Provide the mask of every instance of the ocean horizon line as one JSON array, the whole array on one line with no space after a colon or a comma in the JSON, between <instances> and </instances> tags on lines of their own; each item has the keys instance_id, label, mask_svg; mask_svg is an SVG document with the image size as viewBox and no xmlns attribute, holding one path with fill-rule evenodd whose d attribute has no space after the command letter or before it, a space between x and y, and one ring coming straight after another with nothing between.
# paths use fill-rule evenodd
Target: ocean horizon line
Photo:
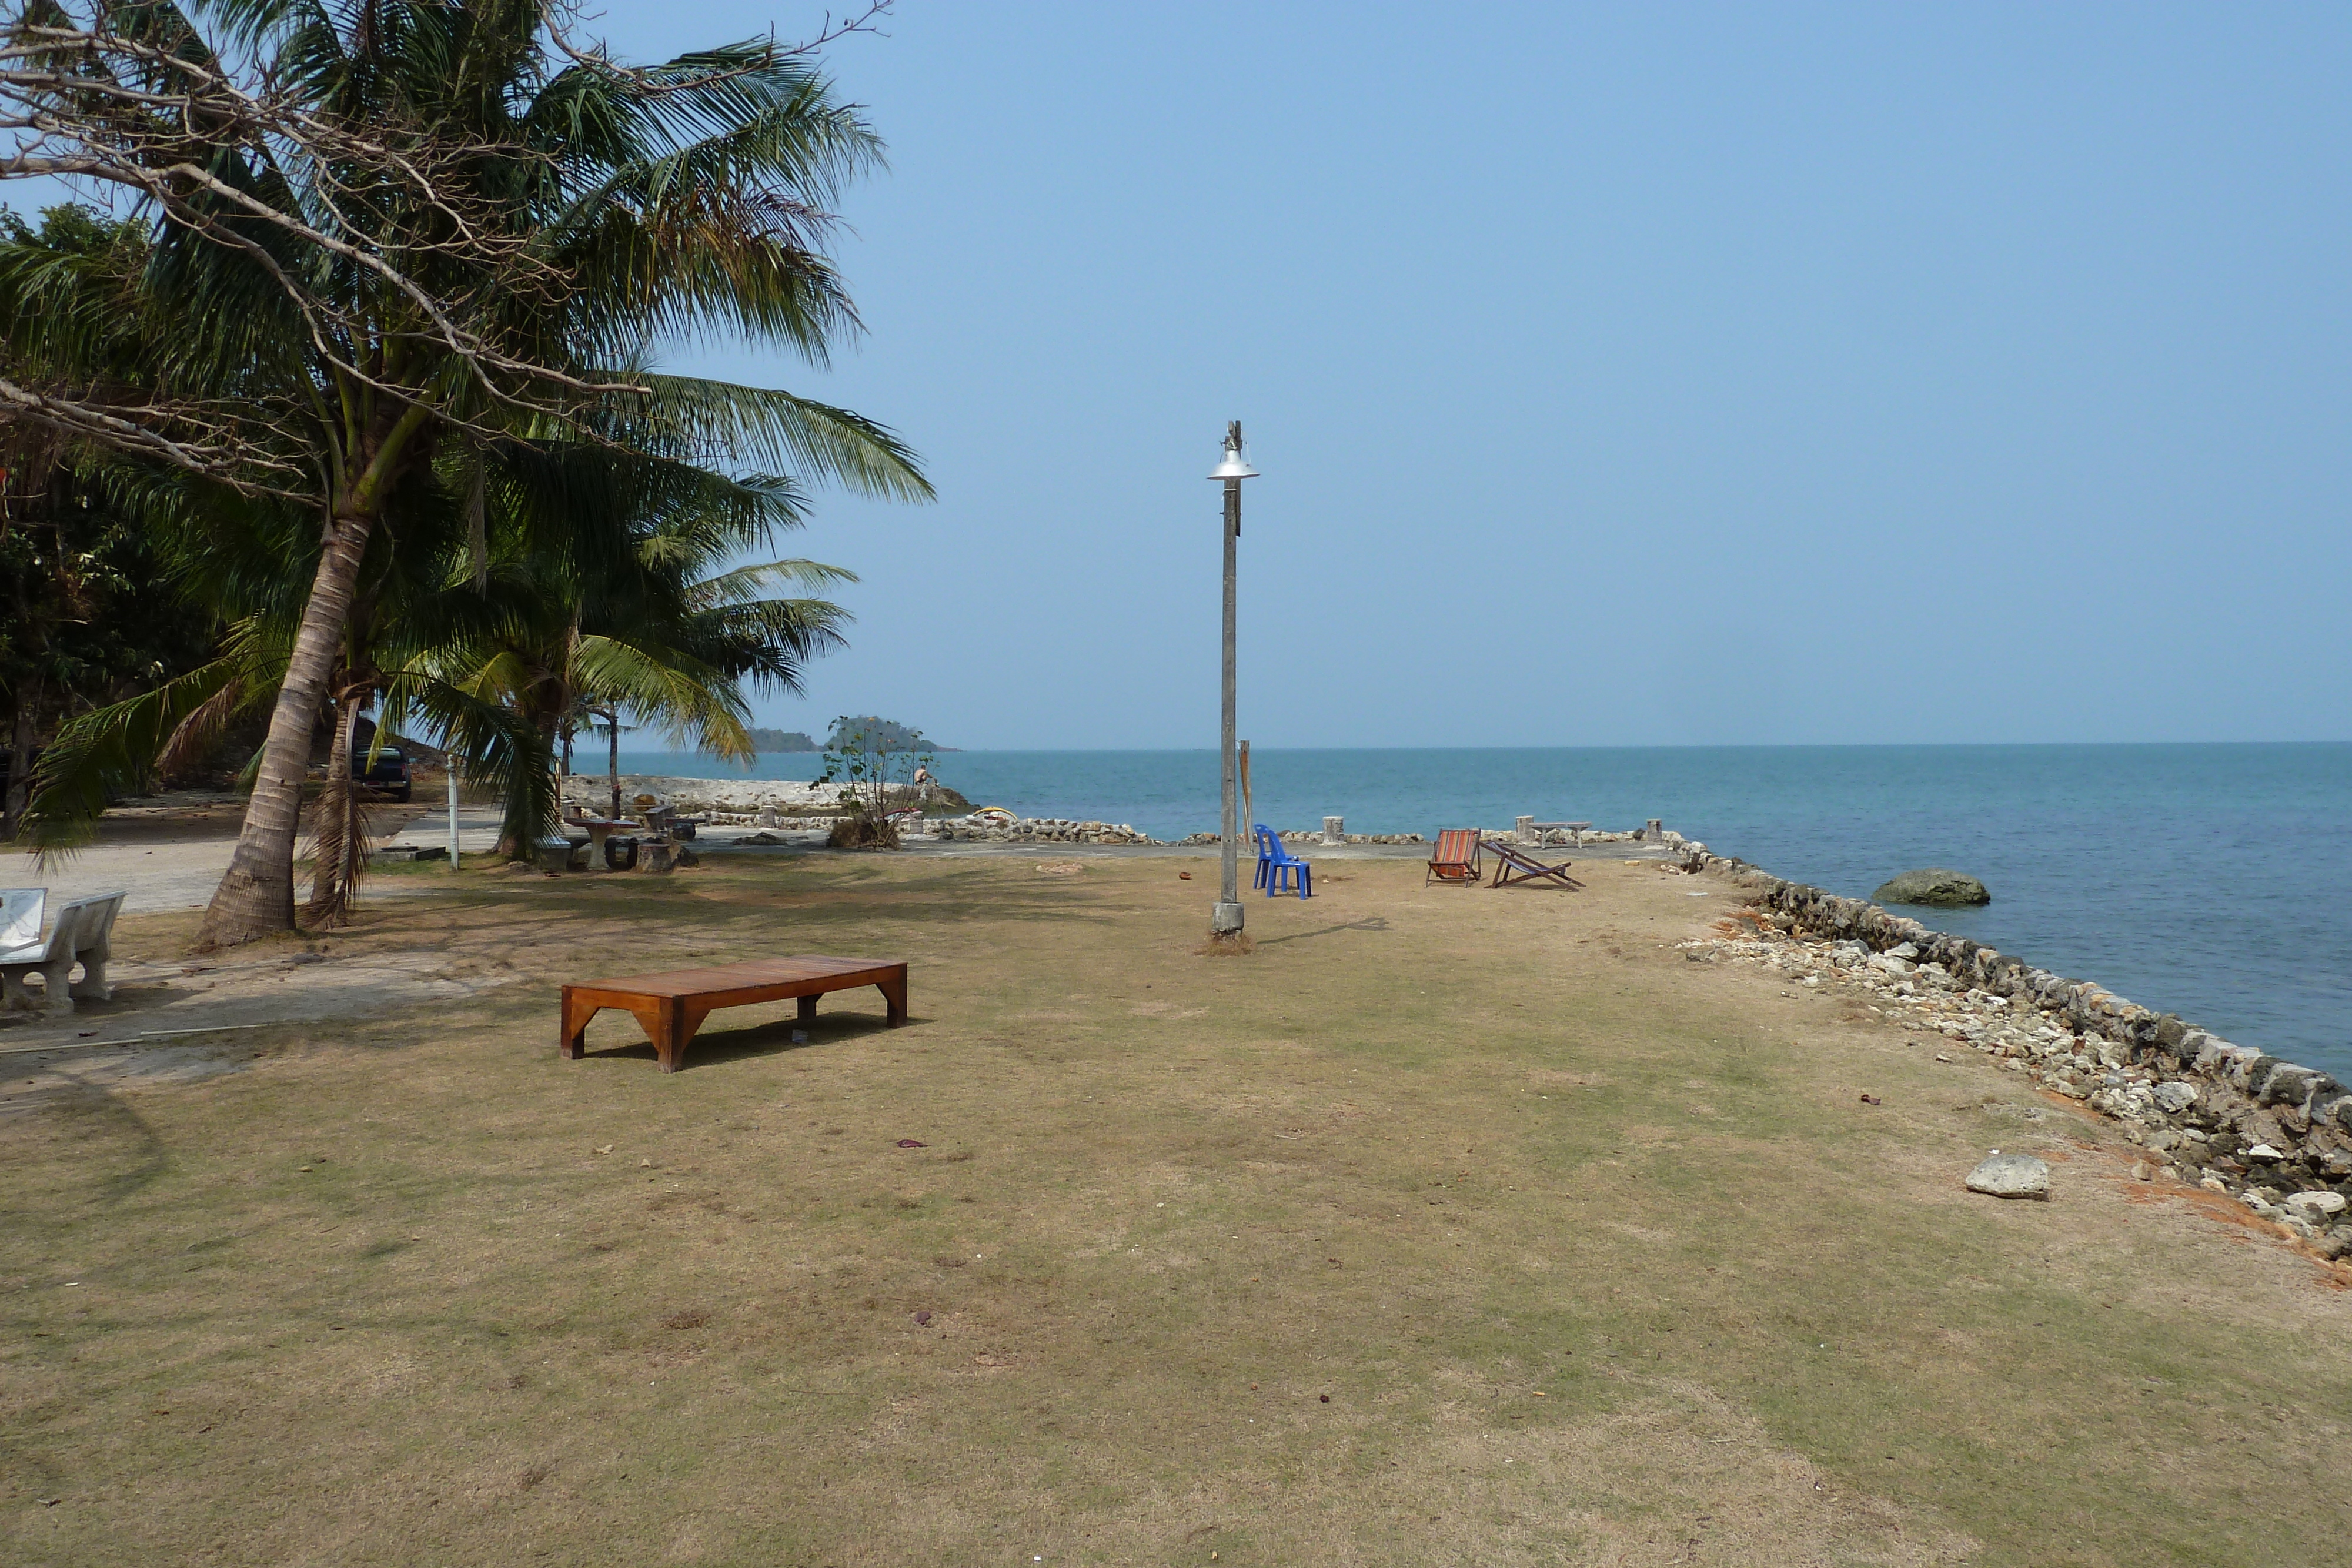
<instances>
[{"instance_id":1,"label":"ocean horizon line","mask_svg":"<svg viewBox=\"0 0 2352 1568\"><path fill-rule=\"evenodd\" d=\"M1290 746L1251 743L1252 755L1367 752L1423 753L1629 752L1674 751L1870 751L2223 749L2352 747L2352 738L2276 740L1929 741L1846 742L1686 742L1589 744ZM935 746L928 749L954 755L1132 754L1215 755L1213 745L1192 747L1159 746L1114 747L1105 746ZM709 750L624 746L623 756L724 759ZM816 756L825 749L820 747L805 751L760 751L760 757Z\"/></svg>"}]
</instances>

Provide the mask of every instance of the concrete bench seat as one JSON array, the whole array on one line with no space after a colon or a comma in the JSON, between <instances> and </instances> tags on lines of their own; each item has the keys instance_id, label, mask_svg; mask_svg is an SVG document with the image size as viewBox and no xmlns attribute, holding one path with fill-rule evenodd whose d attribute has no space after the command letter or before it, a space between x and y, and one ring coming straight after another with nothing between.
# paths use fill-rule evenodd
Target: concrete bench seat
<instances>
[{"instance_id":1,"label":"concrete bench seat","mask_svg":"<svg viewBox=\"0 0 2352 1568\"><path fill-rule=\"evenodd\" d=\"M106 966L110 954L110 929L128 894L120 891L68 902L59 906L46 939L37 936L47 890L0 890L0 940L14 939L0 950L0 1006L26 1009L36 1004L25 978L37 972L43 978L39 1009L55 1017L72 1013L76 1000L110 1000L111 988L106 978ZM77 966L82 970L79 980L70 978Z\"/></svg>"}]
</instances>

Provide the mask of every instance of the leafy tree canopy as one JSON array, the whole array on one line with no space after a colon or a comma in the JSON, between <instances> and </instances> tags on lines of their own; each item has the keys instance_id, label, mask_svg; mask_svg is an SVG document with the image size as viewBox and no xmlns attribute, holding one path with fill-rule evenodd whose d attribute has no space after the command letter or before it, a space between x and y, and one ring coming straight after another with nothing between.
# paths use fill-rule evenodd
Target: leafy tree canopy
<instances>
[{"instance_id":1,"label":"leafy tree canopy","mask_svg":"<svg viewBox=\"0 0 2352 1568\"><path fill-rule=\"evenodd\" d=\"M824 748L836 751L859 750L880 752L929 750L929 744L918 729L874 716L844 716L835 718L827 737Z\"/></svg>"}]
</instances>

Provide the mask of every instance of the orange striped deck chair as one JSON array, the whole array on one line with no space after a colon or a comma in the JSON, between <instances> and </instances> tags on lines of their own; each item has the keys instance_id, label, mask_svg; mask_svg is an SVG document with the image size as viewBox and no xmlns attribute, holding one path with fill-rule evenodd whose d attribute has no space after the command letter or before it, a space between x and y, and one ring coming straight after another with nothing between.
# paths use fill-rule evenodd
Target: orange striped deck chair
<instances>
[{"instance_id":1,"label":"orange striped deck chair","mask_svg":"<svg viewBox=\"0 0 2352 1568\"><path fill-rule=\"evenodd\" d=\"M1440 832L1436 847L1430 859L1423 886L1433 881L1475 886L1482 875L1481 834L1475 830L1444 830Z\"/></svg>"}]
</instances>

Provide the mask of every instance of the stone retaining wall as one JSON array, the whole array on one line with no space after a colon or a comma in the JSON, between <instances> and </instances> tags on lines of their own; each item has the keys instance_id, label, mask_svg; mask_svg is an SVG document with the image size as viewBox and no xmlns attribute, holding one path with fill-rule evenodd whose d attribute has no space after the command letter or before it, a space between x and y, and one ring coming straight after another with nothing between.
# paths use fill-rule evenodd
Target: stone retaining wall
<instances>
[{"instance_id":1,"label":"stone retaining wall","mask_svg":"<svg viewBox=\"0 0 2352 1568\"><path fill-rule=\"evenodd\" d=\"M1427 842L1421 834L1370 835L1357 833L1342 834L1343 842L1352 845L1391 845ZM1324 844L1322 832L1318 830L1312 831L1285 831L1276 835L1283 842L1311 846ZM1194 847L1216 845L1222 842L1222 835L1216 832L1205 831L1189 835L1179 841L1181 845ZM1255 850L1250 843L1249 835L1244 834L1243 852L1255 856Z\"/></svg>"},{"instance_id":2,"label":"stone retaining wall","mask_svg":"<svg viewBox=\"0 0 2352 1568\"><path fill-rule=\"evenodd\" d=\"M1129 825L1064 820L950 818L928 820L901 829L904 838L927 837L952 841L1022 843L1054 842L1145 845L1158 842ZM769 822L749 816L710 811L703 819L713 825L761 827L763 831L732 841L760 845L781 845L799 841L764 831L779 827L793 833L828 833L841 818L797 815L782 822ZM728 841L714 841L714 847Z\"/></svg>"},{"instance_id":3,"label":"stone retaining wall","mask_svg":"<svg viewBox=\"0 0 2352 1568\"><path fill-rule=\"evenodd\" d=\"M1818 965L1844 970L1895 996L1933 993L1947 998L1958 1016L1931 1026L2030 1075L2041 1085L2124 1123L2126 1137L2145 1147L2176 1178L2230 1194L2331 1259L2352 1251L2352 1092L2326 1072L2285 1061L2114 995L2095 984L2061 977L1965 937L1946 935L1874 905L1771 876L1667 833L1664 841L1684 850L1685 869L1726 872L1757 892L1756 912L1769 929L1821 947Z\"/></svg>"},{"instance_id":4,"label":"stone retaining wall","mask_svg":"<svg viewBox=\"0 0 2352 1568\"><path fill-rule=\"evenodd\" d=\"M752 817L763 809L794 812L829 810L839 805L841 784L820 786L803 781L624 775L619 779L625 810L635 795L651 794L679 813ZM611 787L607 775L573 773L563 779L562 802L583 805L601 810L609 806Z\"/></svg>"},{"instance_id":5,"label":"stone retaining wall","mask_svg":"<svg viewBox=\"0 0 2352 1568\"><path fill-rule=\"evenodd\" d=\"M1142 845L1159 842L1129 824L1055 819L1022 819L1011 821L969 817L935 820L925 825L933 836L957 841L1030 842L1034 841Z\"/></svg>"},{"instance_id":6,"label":"stone retaining wall","mask_svg":"<svg viewBox=\"0 0 2352 1568\"><path fill-rule=\"evenodd\" d=\"M1481 837L1517 844L1555 847L1644 841L1646 830L1615 831L1586 831L1575 836L1560 830L1538 834L1531 839L1521 839L1515 829L1479 830ZM1433 841L1421 833L1390 834L1344 833L1341 841L1348 844L1367 845L1418 844ZM1313 846L1326 842L1321 830L1280 831L1276 836L1285 843ZM1213 845L1221 841L1219 833L1200 831L1177 841L1187 846ZM1668 833L1658 841L1682 842L1678 835Z\"/></svg>"}]
</instances>

